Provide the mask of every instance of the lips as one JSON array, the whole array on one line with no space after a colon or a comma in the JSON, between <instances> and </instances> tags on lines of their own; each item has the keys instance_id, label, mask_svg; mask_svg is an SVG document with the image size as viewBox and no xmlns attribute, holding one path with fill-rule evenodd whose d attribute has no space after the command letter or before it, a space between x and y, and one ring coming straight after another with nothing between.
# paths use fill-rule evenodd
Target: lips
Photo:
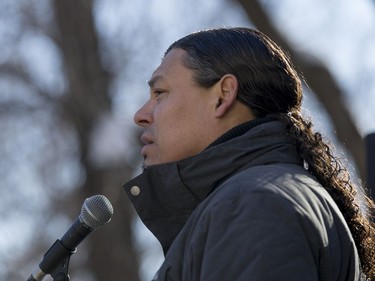
<instances>
[{"instance_id":1,"label":"lips","mask_svg":"<svg viewBox=\"0 0 375 281\"><path fill-rule=\"evenodd\" d=\"M144 133L141 137L141 141L144 145L141 150L141 155L146 156L148 148L148 147L154 143L151 137L148 135Z\"/></svg>"},{"instance_id":2,"label":"lips","mask_svg":"<svg viewBox=\"0 0 375 281\"><path fill-rule=\"evenodd\" d=\"M144 145L148 145L153 143L153 141L150 136L146 135L148 134L143 133L141 136L141 141Z\"/></svg>"}]
</instances>

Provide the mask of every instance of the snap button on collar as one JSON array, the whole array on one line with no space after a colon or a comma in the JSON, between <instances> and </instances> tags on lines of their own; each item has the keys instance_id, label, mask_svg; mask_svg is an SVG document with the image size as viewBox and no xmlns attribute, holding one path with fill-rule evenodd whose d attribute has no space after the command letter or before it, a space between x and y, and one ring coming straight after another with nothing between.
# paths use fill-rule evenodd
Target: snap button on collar
<instances>
[{"instance_id":1,"label":"snap button on collar","mask_svg":"<svg viewBox=\"0 0 375 281\"><path fill-rule=\"evenodd\" d=\"M130 190L131 195L136 196L138 196L139 195L141 190L140 189L138 186L132 186Z\"/></svg>"}]
</instances>

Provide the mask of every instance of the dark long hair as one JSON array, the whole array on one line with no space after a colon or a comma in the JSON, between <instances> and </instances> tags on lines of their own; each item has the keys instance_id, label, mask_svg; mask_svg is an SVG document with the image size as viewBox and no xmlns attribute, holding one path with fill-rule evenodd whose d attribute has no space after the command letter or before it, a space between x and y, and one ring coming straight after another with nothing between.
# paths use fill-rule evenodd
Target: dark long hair
<instances>
[{"instance_id":1,"label":"dark long hair","mask_svg":"<svg viewBox=\"0 0 375 281\"><path fill-rule=\"evenodd\" d=\"M167 49L166 54L172 49L177 48L185 50L187 54L184 59L185 66L193 70L193 77L196 83L203 87L211 87L226 74L233 74L238 79L238 100L247 105L258 118L269 116L276 118L284 123L288 129L288 133L296 140L297 148L305 163L306 168L322 185L330 194L342 212L349 227L357 247L363 271L369 279L375 279L375 226L371 219L375 209L375 203L365 194L360 202L357 195L359 188L350 179L349 173L338 158L332 152L330 145L324 141L321 134L313 131L313 123L301 116L302 90L302 83L289 58L278 46L265 35L253 29L245 28L223 28L206 30L191 34L175 42Z\"/></svg>"}]
</instances>

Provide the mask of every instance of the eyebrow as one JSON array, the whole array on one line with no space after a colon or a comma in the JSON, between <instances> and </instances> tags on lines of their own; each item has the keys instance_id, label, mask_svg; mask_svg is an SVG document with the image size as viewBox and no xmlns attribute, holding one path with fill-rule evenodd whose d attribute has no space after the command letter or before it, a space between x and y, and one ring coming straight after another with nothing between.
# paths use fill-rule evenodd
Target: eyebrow
<instances>
[{"instance_id":1,"label":"eyebrow","mask_svg":"<svg viewBox=\"0 0 375 281\"><path fill-rule=\"evenodd\" d=\"M148 84L150 88L153 88L156 82L160 80L163 80L164 78L162 76L158 75L151 78L151 79L147 81Z\"/></svg>"}]
</instances>

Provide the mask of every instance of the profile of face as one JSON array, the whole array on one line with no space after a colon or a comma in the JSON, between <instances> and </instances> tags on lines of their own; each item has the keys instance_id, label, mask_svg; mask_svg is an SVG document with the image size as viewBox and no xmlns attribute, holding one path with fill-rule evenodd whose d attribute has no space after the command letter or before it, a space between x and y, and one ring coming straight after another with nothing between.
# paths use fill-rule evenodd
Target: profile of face
<instances>
[{"instance_id":1,"label":"profile of face","mask_svg":"<svg viewBox=\"0 0 375 281\"><path fill-rule=\"evenodd\" d=\"M215 123L215 111L217 100L215 92L215 86L207 89L199 86L193 81L193 71L184 66L183 61L184 51L180 49L172 49L165 57L160 65L154 72L149 82L150 90L150 96L148 100L136 113L134 117L135 123L144 129L141 140L144 145L141 151L141 153L144 158L144 166L146 167L151 165L175 161L194 155L200 152L205 148L214 140L215 136L210 132Z\"/></svg>"}]
</instances>

